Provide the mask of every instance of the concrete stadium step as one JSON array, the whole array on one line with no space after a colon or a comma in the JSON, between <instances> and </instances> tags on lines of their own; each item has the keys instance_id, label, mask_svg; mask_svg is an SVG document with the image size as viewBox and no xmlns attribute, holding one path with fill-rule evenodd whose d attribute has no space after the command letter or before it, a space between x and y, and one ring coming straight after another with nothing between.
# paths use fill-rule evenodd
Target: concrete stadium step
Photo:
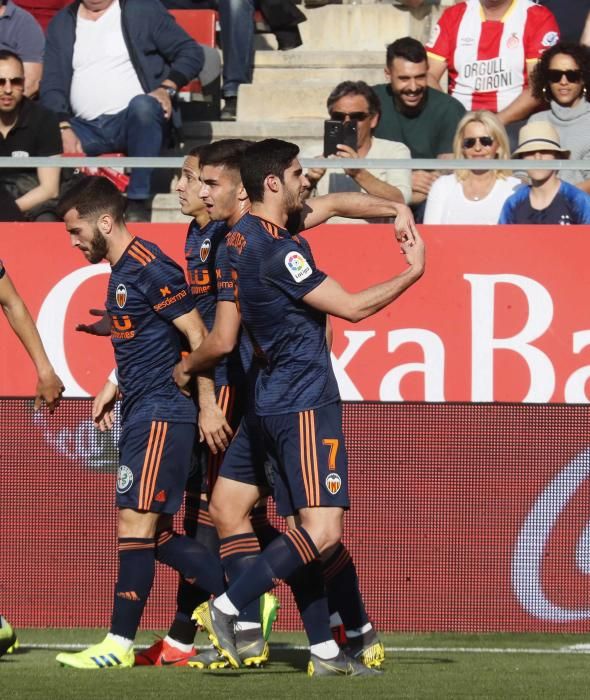
<instances>
[{"instance_id":1,"label":"concrete stadium step","mask_svg":"<svg viewBox=\"0 0 590 700\"><path fill-rule=\"evenodd\" d=\"M266 121L262 120L227 122L197 122L183 125L183 140L187 145L202 144L226 138L241 138L255 140L260 140L266 138L278 138L295 142L303 148L311 141L323 138L323 124L324 114L321 118L307 119L295 119L287 121Z\"/></svg>"}]
</instances>

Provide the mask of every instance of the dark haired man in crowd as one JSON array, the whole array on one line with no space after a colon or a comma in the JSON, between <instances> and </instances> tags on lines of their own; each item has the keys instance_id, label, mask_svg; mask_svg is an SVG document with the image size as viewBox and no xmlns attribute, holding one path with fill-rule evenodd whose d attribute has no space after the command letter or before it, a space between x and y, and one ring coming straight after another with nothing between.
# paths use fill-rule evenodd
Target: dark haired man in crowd
<instances>
[{"instance_id":1,"label":"dark haired man in crowd","mask_svg":"<svg viewBox=\"0 0 590 700\"><path fill-rule=\"evenodd\" d=\"M429 87L427 83L428 61L425 49L420 42L410 37L404 37L395 41L387 47L385 74L390 83L373 86L381 102L381 117L373 133L376 137L404 143L410 150L412 158L439 158L452 154L452 144L458 122L465 112L464 107L452 97ZM417 223L422 221L424 204L433 183L438 176L436 172L415 169L412 173L412 203Z\"/></svg>"},{"instance_id":2,"label":"dark haired man in crowd","mask_svg":"<svg viewBox=\"0 0 590 700\"><path fill-rule=\"evenodd\" d=\"M174 102L178 89L197 76L206 84L219 75L219 57L213 48L206 52L183 31L158 0L77 0L53 17L48 29L43 80L41 84L41 102L59 116L64 152L94 155L112 151L123 151L130 156L158 156L169 130L170 121L179 126L178 115ZM151 168L132 170L128 191L127 221L150 220Z\"/></svg>"},{"instance_id":3,"label":"dark haired man in crowd","mask_svg":"<svg viewBox=\"0 0 590 700\"><path fill-rule=\"evenodd\" d=\"M24 96L25 74L23 63L15 53L1 50L0 58L0 156L14 158L15 167L0 169L0 221L31 220L54 220L52 199L58 197L60 169L56 167L40 167L35 170L26 167L26 158L34 156L54 156L61 153L61 140L57 117L49 110Z\"/></svg>"},{"instance_id":4,"label":"dark haired man in crowd","mask_svg":"<svg viewBox=\"0 0 590 700\"><path fill-rule=\"evenodd\" d=\"M375 138L373 134L380 118L381 110L379 99L374 90L363 81L344 81L335 87L327 99L327 107L330 119L345 123L355 120L357 129L357 148L339 143L337 154L338 158L354 160L361 158L410 159L410 151L404 144L390 140ZM334 192L345 192L362 191L400 203L409 202L411 197L411 174L410 170L372 169L345 167L342 172L334 169L314 168L307 171L307 177L315 194L322 195ZM384 220L371 220L377 222Z\"/></svg>"}]
</instances>

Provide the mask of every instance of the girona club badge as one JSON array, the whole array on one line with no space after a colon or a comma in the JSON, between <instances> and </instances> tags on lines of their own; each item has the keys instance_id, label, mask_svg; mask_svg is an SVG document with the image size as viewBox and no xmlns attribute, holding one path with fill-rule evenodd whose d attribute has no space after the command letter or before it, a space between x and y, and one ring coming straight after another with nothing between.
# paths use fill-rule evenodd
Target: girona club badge
<instances>
[{"instance_id":1,"label":"girona club badge","mask_svg":"<svg viewBox=\"0 0 590 700\"><path fill-rule=\"evenodd\" d=\"M337 494L340 490L342 485L341 477L336 473L330 473L326 478L325 484L329 492L333 495Z\"/></svg>"},{"instance_id":2,"label":"girona club badge","mask_svg":"<svg viewBox=\"0 0 590 700\"><path fill-rule=\"evenodd\" d=\"M127 300L127 290L124 284L119 284L116 290L116 301L119 308L124 308L125 304Z\"/></svg>"}]
</instances>

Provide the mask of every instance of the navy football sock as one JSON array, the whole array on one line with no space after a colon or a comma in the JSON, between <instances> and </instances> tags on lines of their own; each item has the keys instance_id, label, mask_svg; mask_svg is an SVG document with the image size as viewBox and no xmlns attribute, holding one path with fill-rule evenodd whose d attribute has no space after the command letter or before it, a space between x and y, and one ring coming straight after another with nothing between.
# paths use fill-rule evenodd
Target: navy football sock
<instances>
[{"instance_id":1,"label":"navy football sock","mask_svg":"<svg viewBox=\"0 0 590 700\"><path fill-rule=\"evenodd\" d=\"M245 533L221 539L220 546L221 560L230 586L235 581L253 564L260 551L260 546L255 533ZM240 609L239 620L243 622L260 623L260 600L256 598Z\"/></svg>"},{"instance_id":2,"label":"navy football sock","mask_svg":"<svg viewBox=\"0 0 590 700\"><path fill-rule=\"evenodd\" d=\"M268 519L267 508L266 502L252 509L250 516L250 521L260 544L262 551L272 542L276 539L281 536L282 532L273 526Z\"/></svg>"},{"instance_id":3,"label":"navy football sock","mask_svg":"<svg viewBox=\"0 0 590 700\"><path fill-rule=\"evenodd\" d=\"M188 583L197 585L206 591L215 595L221 595L224 590L223 571L219 559L213 555L200 543L186 536L180 535L170 530L165 530L159 534L156 549L156 559L161 562L177 570Z\"/></svg>"},{"instance_id":4,"label":"navy football sock","mask_svg":"<svg viewBox=\"0 0 590 700\"><path fill-rule=\"evenodd\" d=\"M132 640L134 639L150 592L152 587L155 573L155 542L153 538L118 538L118 547L119 569L115 588L114 603L110 629L110 633Z\"/></svg>"},{"instance_id":5,"label":"navy football sock","mask_svg":"<svg viewBox=\"0 0 590 700\"><path fill-rule=\"evenodd\" d=\"M210 597L209 591L195 584L188 583L180 576L177 594L177 609L175 617L168 634L172 638L184 644L192 644L195 636L197 625L191 618L194 609ZM205 499L193 498L187 493L185 501L185 515L184 525L186 534L202 544L216 557L219 552L219 538L208 512L208 503ZM191 511L189 518L189 502Z\"/></svg>"},{"instance_id":6,"label":"navy football sock","mask_svg":"<svg viewBox=\"0 0 590 700\"><path fill-rule=\"evenodd\" d=\"M310 645L322 643L333 639L330 627L330 616L321 563L315 560L294 572L286 581L291 589L301 617Z\"/></svg>"},{"instance_id":7,"label":"navy football sock","mask_svg":"<svg viewBox=\"0 0 590 700\"><path fill-rule=\"evenodd\" d=\"M304 528L300 527L295 530L289 531L270 544L261 554L257 556L252 566L238 578L235 584L231 585L227 592L230 601L241 611L247 604L257 598L294 573L297 569L319 557L319 553L310 537Z\"/></svg>"},{"instance_id":8,"label":"navy football sock","mask_svg":"<svg viewBox=\"0 0 590 700\"><path fill-rule=\"evenodd\" d=\"M330 603L330 609L337 611L340 615L346 630L351 630L363 627L369 620L360 591L358 577L354 563L348 551L341 542L327 561L323 562L323 571Z\"/></svg>"}]
</instances>

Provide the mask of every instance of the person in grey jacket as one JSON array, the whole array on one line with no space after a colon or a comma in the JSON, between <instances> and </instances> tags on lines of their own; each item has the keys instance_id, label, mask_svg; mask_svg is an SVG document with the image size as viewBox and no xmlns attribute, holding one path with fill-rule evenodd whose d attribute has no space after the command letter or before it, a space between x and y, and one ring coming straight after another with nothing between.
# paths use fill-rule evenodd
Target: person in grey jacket
<instances>
[{"instance_id":1,"label":"person in grey jacket","mask_svg":"<svg viewBox=\"0 0 590 700\"><path fill-rule=\"evenodd\" d=\"M534 96L549 102L549 109L530 116L529 123L542 121L551 123L558 133L563 148L571 152L571 160L589 160L588 169L580 170L560 170L560 179L574 185L590 194L590 49L579 44L564 42L558 42L543 54L532 75L532 88Z\"/></svg>"},{"instance_id":2,"label":"person in grey jacket","mask_svg":"<svg viewBox=\"0 0 590 700\"><path fill-rule=\"evenodd\" d=\"M178 117L174 105L177 90L201 73L206 66L204 49L185 33L158 0L76 0L54 16L48 28L43 79L41 85L41 103L59 115L64 153L84 153L92 155L122 150L130 156L158 156L171 119L176 126ZM151 169L133 169L128 190L127 220L146 220L149 216ZM205 82L211 81L211 76L202 76Z\"/></svg>"}]
</instances>

